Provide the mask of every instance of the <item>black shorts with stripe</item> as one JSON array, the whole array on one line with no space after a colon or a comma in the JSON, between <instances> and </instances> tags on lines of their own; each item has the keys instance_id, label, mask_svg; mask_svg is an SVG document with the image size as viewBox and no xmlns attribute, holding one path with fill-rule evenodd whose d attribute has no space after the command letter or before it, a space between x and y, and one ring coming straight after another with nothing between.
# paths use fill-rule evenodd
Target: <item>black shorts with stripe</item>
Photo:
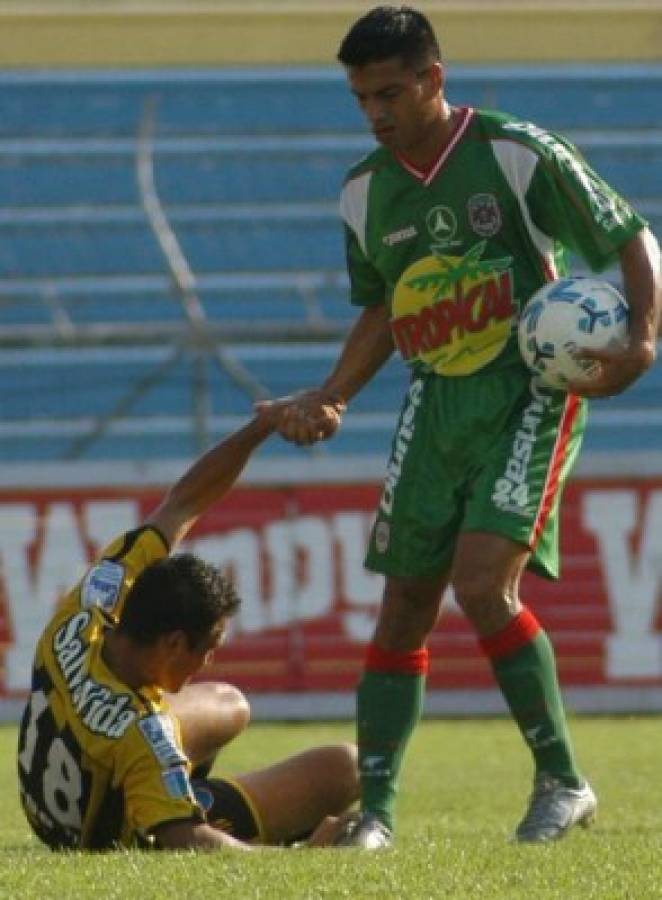
<instances>
[{"instance_id":1,"label":"black shorts with stripe","mask_svg":"<svg viewBox=\"0 0 662 900\"><path fill-rule=\"evenodd\" d=\"M211 778L197 779L193 778L192 785L196 799L204 811L207 823L242 841L248 842L264 840L263 830L258 813L247 794L237 782L224 778Z\"/></svg>"}]
</instances>

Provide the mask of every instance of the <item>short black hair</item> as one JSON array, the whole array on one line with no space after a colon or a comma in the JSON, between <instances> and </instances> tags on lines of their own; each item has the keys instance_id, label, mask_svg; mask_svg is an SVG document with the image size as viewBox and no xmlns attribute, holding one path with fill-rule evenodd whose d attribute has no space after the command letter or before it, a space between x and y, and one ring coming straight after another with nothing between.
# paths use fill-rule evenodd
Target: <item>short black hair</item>
<instances>
[{"instance_id":1,"label":"short black hair","mask_svg":"<svg viewBox=\"0 0 662 900\"><path fill-rule=\"evenodd\" d=\"M233 616L241 603L232 585L217 568L191 553L181 553L158 561L148 566L139 574L127 595L117 631L128 636L137 643L145 646L153 644L161 635L180 630L185 633L191 650L201 646L221 618Z\"/></svg>"},{"instance_id":2,"label":"short black hair","mask_svg":"<svg viewBox=\"0 0 662 900\"><path fill-rule=\"evenodd\" d=\"M419 69L441 59L440 48L433 28L427 17L409 6L377 6L355 22L341 43L337 59L347 67L361 67L369 63L399 57L405 66L412 69Z\"/></svg>"}]
</instances>

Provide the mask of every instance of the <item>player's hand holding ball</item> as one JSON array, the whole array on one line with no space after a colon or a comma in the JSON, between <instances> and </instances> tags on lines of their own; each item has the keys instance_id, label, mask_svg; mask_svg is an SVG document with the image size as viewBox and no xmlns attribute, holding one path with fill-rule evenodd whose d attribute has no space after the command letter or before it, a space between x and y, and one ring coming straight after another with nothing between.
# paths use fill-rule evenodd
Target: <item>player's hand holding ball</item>
<instances>
[{"instance_id":1,"label":"player's hand holding ball","mask_svg":"<svg viewBox=\"0 0 662 900\"><path fill-rule=\"evenodd\" d=\"M579 355L582 360L597 364L593 377L586 379L579 379L569 383L568 388L570 392L589 398L609 397L621 393L643 374L656 359L656 346L652 343L636 343L631 341L621 347L602 350L583 348Z\"/></svg>"},{"instance_id":2,"label":"player's hand holding ball","mask_svg":"<svg viewBox=\"0 0 662 900\"><path fill-rule=\"evenodd\" d=\"M622 392L647 369L655 359L656 349L654 343L635 340L628 332L629 311L626 301L611 284L591 278L574 277L550 282L536 292L524 307L519 324L519 346L525 362L547 386L588 397L606 397Z\"/></svg>"},{"instance_id":3,"label":"player's hand holding ball","mask_svg":"<svg viewBox=\"0 0 662 900\"><path fill-rule=\"evenodd\" d=\"M318 389L310 389L291 396L272 401L266 401L256 404L256 410L260 413L274 417L275 428L284 439L301 446L306 446L332 437L340 426L346 406L345 402L337 396Z\"/></svg>"}]
</instances>

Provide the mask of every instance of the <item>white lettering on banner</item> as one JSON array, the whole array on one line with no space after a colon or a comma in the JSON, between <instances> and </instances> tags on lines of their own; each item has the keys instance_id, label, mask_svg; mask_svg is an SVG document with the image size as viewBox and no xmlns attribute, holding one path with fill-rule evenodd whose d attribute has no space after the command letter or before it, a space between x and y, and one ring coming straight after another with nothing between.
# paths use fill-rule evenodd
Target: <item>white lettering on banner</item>
<instances>
[{"instance_id":1,"label":"white lettering on banner","mask_svg":"<svg viewBox=\"0 0 662 900\"><path fill-rule=\"evenodd\" d=\"M366 642L371 638L374 628L376 611L382 596L383 577L365 570L363 563L372 516L358 512L337 513L333 518L333 534L338 544L340 553L340 571L341 575L340 594L347 603L355 608L344 613L343 618L344 629L350 639L360 642Z\"/></svg>"},{"instance_id":2,"label":"white lettering on banner","mask_svg":"<svg viewBox=\"0 0 662 900\"><path fill-rule=\"evenodd\" d=\"M44 513L43 535L32 572L28 552L38 537L38 510L32 503L4 504L0 529L0 550L7 608L14 640L5 655L5 685L8 690L19 691L28 688L35 645L57 599L79 579L89 564L81 527L98 551L117 534L137 526L138 504L134 501L95 501L83 504L79 521L73 504L62 502L52 504ZM326 616L332 611L337 589L335 535L339 535L338 526L332 519L320 516L302 516L274 522L264 528L263 535L252 529L238 529L228 534L207 536L191 541L191 549L206 559L229 570L244 601L235 626L237 632L250 633ZM356 543L345 578L348 600L363 602L362 578L368 583L379 583L379 577L365 574L362 565L365 524ZM265 559L270 569L270 595L264 598L260 575ZM377 604L380 592L378 586L365 600ZM365 513L355 513L357 520L366 521Z\"/></svg>"},{"instance_id":3,"label":"white lettering on banner","mask_svg":"<svg viewBox=\"0 0 662 900\"><path fill-rule=\"evenodd\" d=\"M7 593L15 639L6 656L7 671L6 680L8 689L22 689L28 685L35 644L57 600L82 573L87 562L72 504L57 502L48 507L43 524L43 537L38 561L32 579L30 575L26 544L15 555L11 543L5 543L5 529L8 525L3 520L1 543L4 563L16 566L13 578L8 578ZM37 515L34 507L30 507L34 536L37 529Z\"/></svg>"},{"instance_id":4,"label":"white lettering on banner","mask_svg":"<svg viewBox=\"0 0 662 900\"><path fill-rule=\"evenodd\" d=\"M258 533L254 530L242 528L222 535L209 535L188 541L187 547L208 562L218 566L231 578L242 601L238 613L231 621L228 631L228 641L237 632L253 633L264 628L264 616L260 582L261 562L261 551Z\"/></svg>"},{"instance_id":5,"label":"white lettering on banner","mask_svg":"<svg viewBox=\"0 0 662 900\"><path fill-rule=\"evenodd\" d=\"M368 640L373 631L375 615L382 594L382 577L366 571L363 562L372 514L352 511L334 514L329 523L325 518L308 516L290 521L278 521L265 529L266 551L272 571L273 587L270 600L264 597L260 579L263 552L257 533L248 529L240 529L221 536L206 536L190 542L190 549L208 561L220 566L233 578L242 602L229 636L235 633L251 633L325 615L332 611L337 589L348 606L356 607L344 613L342 620L345 632L350 639L363 642ZM307 550L304 584L300 584L297 577L295 559L300 550ZM336 565L334 546L338 549L338 585L335 577ZM305 547L301 542L305 534Z\"/></svg>"},{"instance_id":6,"label":"white lettering on banner","mask_svg":"<svg viewBox=\"0 0 662 900\"><path fill-rule=\"evenodd\" d=\"M338 597L342 600L341 625L348 639L362 643L370 639L382 593L383 577L367 572L362 564L373 514L351 509L327 515L292 516L259 526L193 538L187 546L194 552L229 572L243 601L231 632L246 635L330 616L334 611ZM58 597L75 584L91 561L87 560L88 541L97 553L115 536L136 526L140 507L136 500L90 500L77 507L72 503L56 502L45 509L40 523L38 507L33 503L4 503L0 520L0 558L5 590L6 607L14 640L5 654L6 689L16 692L27 689L35 645Z\"/></svg>"},{"instance_id":7,"label":"white lettering on banner","mask_svg":"<svg viewBox=\"0 0 662 900\"><path fill-rule=\"evenodd\" d=\"M249 634L331 614L337 593L349 608L342 615L343 630L349 639L366 643L372 634L383 588L383 577L365 570L363 562L373 515L359 511L338 512L330 518L309 516L274 522L265 528L265 547L263 551L257 533L249 529L238 529L227 534L201 537L188 543L189 549L208 561L223 568L234 581L242 603L229 634ZM271 570L272 587L267 598L259 582L264 552ZM460 614L449 588L444 601L446 614ZM297 574L297 556L303 552L305 559L303 579Z\"/></svg>"},{"instance_id":8,"label":"white lettering on banner","mask_svg":"<svg viewBox=\"0 0 662 900\"><path fill-rule=\"evenodd\" d=\"M5 656L5 686L10 691L27 689L30 681L30 673L35 646L57 599L78 580L89 563L73 504L57 501L47 508L43 523L43 532L39 553L32 573L28 558L28 549L36 540L38 528L38 511L32 503L3 504L0 522L0 558L4 577L5 597L14 639ZM137 511L136 503L93 502L84 511L90 537L101 546L126 529L134 527Z\"/></svg>"},{"instance_id":9,"label":"white lettering on banner","mask_svg":"<svg viewBox=\"0 0 662 900\"><path fill-rule=\"evenodd\" d=\"M301 516L269 523L264 529L264 544L262 550L257 533L246 529L239 529L226 535L201 538L191 542L189 547L208 561L220 566L230 574L242 599L242 604L232 629L232 633L252 633L322 617L331 612L335 597L334 560L330 527L327 518L312 516ZM261 565L264 554L270 571L270 595L265 598L260 582ZM303 561L303 571L299 571L298 559Z\"/></svg>"},{"instance_id":10,"label":"white lettering on banner","mask_svg":"<svg viewBox=\"0 0 662 900\"><path fill-rule=\"evenodd\" d=\"M8 690L21 690L29 687L31 663L37 637L42 629L45 616L34 595L27 555L28 546L35 540L37 522L34 506L28 503L3 505L0 523L0 547L5 596L13 632L13 641L5 655L5 683Z\"/></svg>"},{"instance_id":11,"label":"white lettering on banner","mask_svg":"<svg viewBox=\"0 0 662 900\"><path fill-rule=\"evenodd\" d=\"M594 534L598 545L602 567L605 573L608 598L614 624L614 632L607 640L606 676L612 678L658 677L662 675L662 638L654 629L662 580L662 545L659 540L662 529L662 491L651 492L644 516L640 514L637 492L628 490L588 491L584 496L582 511L584 528ZM630 540L641 518L642 525L639 551L636 556L630 551Z\"/></svg>"},{"instance_id":12,"label":"white lettering on banner","mask_svg":"<svg viewBox=\"0 0 662 900\"><path fill-rule=\"evenodd\" d=\"M327 520L313 516L303 516L291 520L276 522L265 529L266 548L272 564L272 590L269 606L268 627L278 627L292 621L304 621L321 617L329 613L332 609L335 592L331 537ZM302 560L304 572L298 572L297 558Z\"/></svg>"}]
</instances>

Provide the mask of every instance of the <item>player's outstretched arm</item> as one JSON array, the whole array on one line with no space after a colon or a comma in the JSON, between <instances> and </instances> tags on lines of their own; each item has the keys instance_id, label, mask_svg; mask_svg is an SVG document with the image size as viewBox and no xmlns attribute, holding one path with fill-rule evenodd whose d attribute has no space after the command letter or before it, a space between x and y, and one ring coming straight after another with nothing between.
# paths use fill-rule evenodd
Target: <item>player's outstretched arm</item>
<instances>
[{"instance_id":1,"label":"player's outstretched arm","mask_svg":"<svg viewBox=\"0 0 662 900\"><path fill-rule=\"evenodd\" d=\"M154 832L157 848L164 850L190 849L211 851L226 850L252 851L262 849L274 849L274 845L254 845L243 842L207 824L185 821L181 822L170 822L156 828ZM342 816L326 816L314 831L310 838L300 846L318 848L332 846L342 830L343 825L353 813L348 813Z\"/></svg>"},{"instance_id":2,"label":"player's outstretched arm","mask_svg":"<svg viewBox=\"0 0 662 900\"><path fill-rule=\"evenodd\" d=\"M365 308L350 331L334 369L321 387L308 390L289 398L289 402L277 401L280 406L277 416L277 431L287 440L300 445L308 445L332 436L340 425L347 404L372 378L390 357L394 348L389 319L389 310L386 304L382 303L375 306ZM264 409L272 405L268 402L259 404L256 408Z\"/></svg>"},{"instance_id":3,"label":"player's outstretched arm","mask_svg":"<svg viewBox=\"0 0 662 900\"><path fill-rule=\"evenodd\" d=\"M178 822L174 821L158 826L154 831L157 848L165 850L190 849L201 850L212 850L232 849L244 851L257 849L207 824L188 821Z\"/></svg>"},{"instance_id":4,"label":"player's outstretched arm","mask_svg":"<svg viewBox=\"0 0 662 900\"><path fill-rule=\"evenodd\" d=\"M200 457L174 485L157 508L148 518L147 523L154 525L166 539L172 547L181 540L203 512L227 493L242 472L251 454L274 430L278 407L262 410L246 425L223 440Z\"/></svg>"},{"instance_id":5,"label":"player's outstretched arm","mask_svg":"<svg viewBox=\"0 0 662 900\"><path fill-rule=\"evenodd\" d=\"M656 359L656 348L662 302L662 277L660 269L660 251L656 238L648 229L643 229L622 247L620 254L620 263L623 276L624 289L630 312L628 344L623 348L603 350L582 350L581 357L596 360L601 364L601 373L595 380L576 382L569 386L570 391L589 397L609 396L622 392L648 369Z\"/></svg>"}]
</instances>

